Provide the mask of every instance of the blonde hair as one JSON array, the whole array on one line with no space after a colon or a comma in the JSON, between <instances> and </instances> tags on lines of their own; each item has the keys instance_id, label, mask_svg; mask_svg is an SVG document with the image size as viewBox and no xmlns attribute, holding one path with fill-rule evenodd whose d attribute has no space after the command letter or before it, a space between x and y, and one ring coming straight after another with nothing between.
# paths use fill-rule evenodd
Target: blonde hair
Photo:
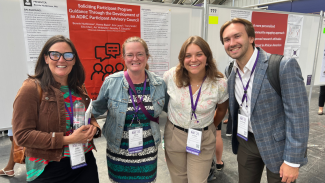
<instances>
[{"instance_id":1,"label":"blonde hair","mask_svg":"<svg viewBox=\"0 0 325 183\"><path fill-rule=\"evenodd\" d=\"M137 42L142 43L140 44L144 47L146 56L149 58L151 55L149 53L148 47L145 41L139 37L135 37L137 36L133 37L130 37L124 41L123 45L122 46L122 54L124 59L125 55L125 47L127 43L133 42ZM149 66L150 65L146 64L145 69L148 70L149 70ZM126 64L124 70L127 70L127 67Z\"/></svg>"}]
</instances>

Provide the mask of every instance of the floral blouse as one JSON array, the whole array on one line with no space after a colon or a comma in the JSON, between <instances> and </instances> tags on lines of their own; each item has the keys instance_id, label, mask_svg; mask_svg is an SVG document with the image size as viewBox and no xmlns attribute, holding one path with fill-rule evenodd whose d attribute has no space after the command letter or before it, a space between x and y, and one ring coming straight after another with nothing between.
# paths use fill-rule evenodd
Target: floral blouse
<instances>
[{"instance_id":1,"label":"floral blouse","mask_svg":"<svg viewBox=\"0 0 325 183\"><path fill-rule=\"evenodd\" d=\"M195 113L197 117L197 121L194 116L194 114L191 121L192 110L191 109L191 100L189 91L189 87L184 87L178 88L175 82L175 75L176 67L172 67L169 71L165 72L163 78L167 86L167 92L170 97L168 105L168 119L174 124L178 126L182 127L186 129L191 128L203 128L209 126L213 121L215 110L217 104L222 104L229 98L227 88L227 80L224 78L218 78L216 82L213 81L207 78L202 85L201 94L198 101L197 107ZM197 90L193 95L193 102L195 103L199 90Z\"/></svg>"}]
</instances>

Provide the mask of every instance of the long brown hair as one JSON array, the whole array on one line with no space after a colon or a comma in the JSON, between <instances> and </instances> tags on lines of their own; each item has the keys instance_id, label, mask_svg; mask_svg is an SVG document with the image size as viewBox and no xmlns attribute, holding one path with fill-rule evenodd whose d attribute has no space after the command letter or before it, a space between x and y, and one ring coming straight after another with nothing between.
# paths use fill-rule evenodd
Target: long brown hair
<instances>
[{"instance_id":1,"label":"long brown hair","mask_svg":"<svg viewBox=\"0 0 325 183\"><path fill-rule=\"evenodd\" d=\"M129 37L128 39L126 39L122 46L122 50L123 58L125 57L125 47L127 43L133 42L137 42L142 43L140 44L144 47L146 56L149 58L151 55L149 53L148 47L145 41L139 37L135 37L137 36L133 37ZM149 65L146 63L145 69L148 70L149 70ZM127 66L125 64L124 70L127 70Z\"/></svg>"},{"instance_id":2,"label":"long brown hair","mask_svg":"<svg viewBox=\"0 0 325 183\"><path fill-rule=\"evenodd\" d=\"M206 75L210 80L215 81L219 78L223 78L224 77L222 73L218 70L216 66L215 61L213 58L212 52L209 45L208 44L205 40L198 36L191 36L184 42L182 46L178 57L179 61L179 63L177 67L176 68L176 85L179 87L184 87L189 86L190 82L190 79L187 71L184 65L184 62L186 54L187 47L191 44L195 44L195 45L199 46L202 51L207 58L207 62L206 60L207 66L205 67L206 73Z\"/></svg>"},{"instance_id":3,"label":"long brown hair","mask_svg":"<svg viewBox=\"0 0 325 183\"><path fill-rule=\"evenodd\" d=\"M253 37L254 39L255 40L255 31L252 23L249 21L245 19L237 18L233 18L232 20L228 21L222 25L221 29L220 30L220 42L221 40L222 44L224 44L223 37L223 33L226 28L230 25L236 23L240 23L244 25L245 26L245 30L248 36L249 37ZM253 45L254 48L255 46L255 41L251 44Z\"/></svg>"},{"instance_id":4,"label":"long brown hair","mask_svg":"<svg viewBox=\"0 0 325 183\"><path fill-rule=\"evenodd\" d=\"M42 49L42 50L39 55L38 60L35 67L35 74L33 75L28 75L29 77L30 78L39 80L42 90L46 91L50 88L51 84L53 86L57 83L54 78L51 71L45 61L45 57L48 53L49 49L55 44L59 42L64 42L68 44L71 48L73 53L75 53L75 65L73 66L71 71L68 76L68 87L74 91L78 93L79 93L78 87L82 87L83 84L85 80L85 73L83 65L82 65L74 45L70 39L65 37L61 35L58 35L51 37L45 44Z\"/></svg>"}]
</instances>

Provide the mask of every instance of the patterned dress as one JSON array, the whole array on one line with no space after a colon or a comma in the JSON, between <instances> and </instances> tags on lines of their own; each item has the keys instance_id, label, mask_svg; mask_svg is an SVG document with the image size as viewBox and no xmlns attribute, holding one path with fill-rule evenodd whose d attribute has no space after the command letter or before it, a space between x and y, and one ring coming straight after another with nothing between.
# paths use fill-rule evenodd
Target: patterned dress
<instances>
[{"instance_id":1,"label":"patterned dress","mask_svg":"<svg viewBox=\"0 0 325 183\"><path fill-rule=\"evenodd\" d=\"M44 170L50 161L48 160L38 158L30 157L26 157L25 159L26 167L27 181L29 182L34 180L43 173ZM70 111L71 111L69 94L69 90L68 86L61 86L60 91L61 89L65 103ZM70 120L67 110L66 113L66 132L65 136L69 136L70 124ZM65 147L64 145L64 150L61 158L70 157L69 148L67 144ZM90 142L89 141L88 146L84 146L84 152L86 153L92 150L93 148ZM73 104L76 100L76 98L80 97L78 94L73 91L71 91L72 98Z\"/></svg>"},{"instance_id":2,"label":"patterned dress","mask_svg":"<svg viewBox=\"0 0 325 183\"><path fill-rule=\"evenodd\" d=\"M157 153L158 149L155 145L150 125L150 121L142 112L139 107L138 118L143 127L143 148L142 152L130 154L128 151L129 136L127 128L131 123L134 113L134 108L129 94L128 110L127 108L123 135L119 152L115 153L107 147L107 161L108 171L109 177L111 182L116 183L150 183L156 181L157 171ZM146 87L143 99L143 103L146 109L150 115L154 116L154 111L150 95L150 91L149 80L147 79L146 83ZM143 92L143 83L141 84L136 84L134 85L137 91L138 97L141 99ZM139 124L135 118L131 126L133 127ZM135 96L132 90L133 99L136 100Z\"/></svg>"}]
</instances>

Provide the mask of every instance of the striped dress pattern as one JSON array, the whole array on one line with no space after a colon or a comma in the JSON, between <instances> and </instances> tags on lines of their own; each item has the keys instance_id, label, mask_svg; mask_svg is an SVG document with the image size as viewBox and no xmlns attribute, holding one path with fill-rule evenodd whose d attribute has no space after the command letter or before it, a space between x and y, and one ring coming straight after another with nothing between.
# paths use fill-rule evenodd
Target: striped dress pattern
<instances>
[{"instance_id":1,"label":"striped dress pattern","mask_svg":"<svg viewBox=\"0 0 325 183\"><path fill-rule=\"evenodd\" d=\"M139 123L136 118L134 119L132 124L131 124L134 114L134 108L129 93L128 109L127 107L124 129L119 152L115 153L107 147L107 159L108 173L110 181L114 183L151 183L156 181L157 171L157 153L158 149L155 145L150 125L150 121L143 113L140 107L137 115L143 129L143 151L136 153L129 153L128 150L129 140L128 127L134 127L140 124ZM154 110L150 96L150 92L149 79L146 79L146 86L143 98L143 103L146 109L151 116L154 116ZM134 85L136 89L138 97L141 99L143 92L143 83L139 84ZM136 99L133 91L132 92L133 98L136 102ZM137 108L137 104L135 101L136 106Z\"/></svg>"},{"instance_id":2,"label":"striped dress pattern","mask_svg":"<svg viewBox=\"0 0 325 183\"><path fill-rule=\"evenodd\" d=\"M26 157L25 159L26 167L27 181L29 182L34 180L43 173L43 172L48 163L52 161L33 157ZM69 90L68 86L61 86L60 89L63 95L63 96L65 103L70 111L71 111L69 94ZM69 136L70 124L70 120L67 110L66 113L66 131L65 136ZM63 153L62 158L69 157L70 157L69 146L65 144ZM88 146L84 146L84 152L86 153L92 150L94 148L93 147L89 141ZM72 98L73 104L76 100L76 98L80 97L79 95L72 90L71 91Z\"/></svg>"}]
</instances>

